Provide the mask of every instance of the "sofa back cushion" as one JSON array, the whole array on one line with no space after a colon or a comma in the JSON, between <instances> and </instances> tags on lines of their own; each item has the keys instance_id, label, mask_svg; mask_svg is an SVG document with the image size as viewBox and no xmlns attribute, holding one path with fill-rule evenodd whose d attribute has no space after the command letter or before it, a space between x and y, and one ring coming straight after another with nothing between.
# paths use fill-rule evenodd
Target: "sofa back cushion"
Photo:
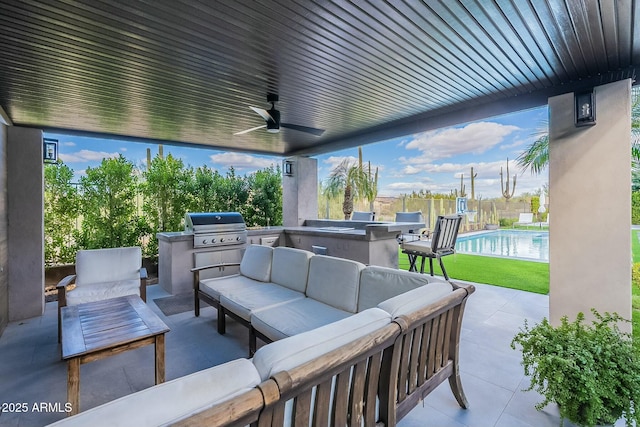
<instances>
[{"instance_id":1,"label":"sofa back cushion","mask_svg":"<svg viewBox=\"0 0 640 427\"><path fill-rule=\"evenodd\" d=\"M311 298L339 309L353 313L357 312L357 304L360 275L365 265L356 261L340 258L318 255L316 255L310 259L309 270L309 276L307 284L306 295Z\"/></svg>"},{"instance_id":2,"label":"sofa back cushion","mask_svg":"<svg viewBox=\"0 0 640 427\"><path fill-rule=\"evenodd\" d=\"M367 266L361 273L359 294L358 297L358 312L373 307L386 300L394 297L406 292L423 286L433 282L441 282L444 280L427 275L385 267L375 266Z\"/></svg>"},{"instance_id":3,"label":"sofa back cushion","mask_svg":"<svg viewBox=\"0 0 640 427\"><path fill-rule=\"evenodd\" d=\"M327 325L274 342L260 348L255 354L252 360L261 378L265 380L277 372L288 370L321 356L346 344L373 332L391 323L391 316L383 310L377 308L373 308Z\"/></svg>"},{"instance_id":4,"label":"sofa back cushion","mask_svg":"<svg viewBox=\"0 0 640 427\"><path fill-rule=\"evenodd\" d=\"M268 246L254 245L249 245L246 249L240 264L240 272L242 275L261 282L269 282L271 278L271 274L272 256L273 248Z\"/></svg>"},{"instance_id":5,"label":"sofa back cushion","mask_svg":"<svg viewBox=\"0 0 640 427\"><path fill-rule=\"evenodd\" d=\"M248 359L238 359L163 383L120 398L82 412L74 416L63 419L51 425L56 427L115 426L154 426L169 425L188 416L233 398L255 388L260 382L260 378L253 364Z\"/></svg>"},{"instance_id":6,"label":"sofa back cushion","mask_svg":"<svg viewBox=\"0 0 640 427\"><path fill-rule=\"evenodd\" d=\"M121 247L117 248L82 250L78 251L76 255L76 285L80 286L88 284L111 282L120 282L130 280L140 280L140 269L142 265L142 256L140 247Z\"/></svg>"},{"instance_id":7,"label":"sofa back cushion","mask_svg":"<svg viewBox=\"0 0 640 427\"><path fill-rule=\"evenodd\" d=\"M403 315L406 315L429 305L450 293L454 291L451 284L445 281L436 281L401 294L378 304L379 308L389 313L393 319Z\"/></svg>"},{"instance_id":8,"label":"sofa back cushion","mask_svg":"<svg viewBox=\"0 0 640 427\"><path fill-rule=\"evenodd\" d=\"M307 285L310 258L313 257L313 253L304 250L286 247L274 247L273 254L271 276L271 282L299 292L304 293Z\"/></svg>"}]
</instances>

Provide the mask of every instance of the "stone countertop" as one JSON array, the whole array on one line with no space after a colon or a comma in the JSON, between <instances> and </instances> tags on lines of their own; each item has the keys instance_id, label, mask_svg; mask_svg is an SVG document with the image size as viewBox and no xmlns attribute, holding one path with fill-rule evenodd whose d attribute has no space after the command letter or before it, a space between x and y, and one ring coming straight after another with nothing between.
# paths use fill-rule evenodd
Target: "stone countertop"
<instances>
[{"instance_id":1,"label":"stone countertop","mask_svg":"<svg viewBox=\"0 0 640 427\"><path fill-rule=\"evenodd\" d=\"M374 240L395 239L398 234L408 233L411 230L417 231L426 225L422 223L371 222L361 221L318 220L306 220L304 226L292 227L288 227L276 226L246 229L248 236L270 235L283 233L290 234L305 234L344 239L367 240ZM164 232L156 234L158 240L170 242L192 240L194 235L190 232Z\"/></svg>"}]
</instances>

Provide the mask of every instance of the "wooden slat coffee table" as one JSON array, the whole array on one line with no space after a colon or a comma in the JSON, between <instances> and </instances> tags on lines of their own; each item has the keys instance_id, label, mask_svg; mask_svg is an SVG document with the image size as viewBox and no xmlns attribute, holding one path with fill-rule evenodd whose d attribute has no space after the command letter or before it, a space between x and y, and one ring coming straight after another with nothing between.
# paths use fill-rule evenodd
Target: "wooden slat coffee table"
<instances>
[{"instance_id":1,"label":"wooden slat coffee table","mask_svg":"<svg viewBox=\"0 0 640 427\"><path fill-rule=\"evenodd\" d=\"M169 331L169 327L136 295L129 296L63 307L61 313L62 341L62 359L68 361L68 402L72 404L69 416L79 412L79 395L80 365L150 344L155 344L155 383L159 384L165 381L165 341L164 334Z\"/></svg>"}]
</instances>

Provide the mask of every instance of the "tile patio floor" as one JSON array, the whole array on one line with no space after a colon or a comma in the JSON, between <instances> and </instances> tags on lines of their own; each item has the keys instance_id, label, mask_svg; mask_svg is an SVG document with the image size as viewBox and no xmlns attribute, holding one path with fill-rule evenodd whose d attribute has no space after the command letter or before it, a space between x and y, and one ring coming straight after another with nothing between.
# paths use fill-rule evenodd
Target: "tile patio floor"
<instances>
[{"instance_id":1,"label":"tile patio floor","mask_svg":"<svg viewBox=\"0 0 640 427\"><path fill-rule=\"evenodd\" d=\"M511 339L526 318L535 323L548 315L548 296L479 284L476 291L469 299L464 318L461 346L461 371L462 383L470 405L468 411L459 408L446 382L441 385L398 424L402 427L461 426L531 427L560 426L560 419L556 407L550 406L539 412L533 406L541 399L535 392L522 392L528 383L520 363L520 354L509 347ZM29 408L42 402L64 405L66 398L66 364L60 360L60 347L57 340L56 303L47 303L44 316L9 324L0 338L0 403L26 403ZM148 287L148 303L172 330L166 336L166 376L169 380L237 358L248 356L248 330L232 320L227 320L227 335L221 336L216 333L215 309L208 307L203 309L199 318L195 318L192 311L165 317L152 300L168 295L159 285ZM149 346L81 366L81 410L85 410L127 394L152 386L154 382L153 347ZM0 427L43 426L62 418L65 414L54 412L30 412L24 413L0 413ZM573 425L565 420L565 426ZM624 425L620 420L616 425Z\"/></svg>"}]
</instances>

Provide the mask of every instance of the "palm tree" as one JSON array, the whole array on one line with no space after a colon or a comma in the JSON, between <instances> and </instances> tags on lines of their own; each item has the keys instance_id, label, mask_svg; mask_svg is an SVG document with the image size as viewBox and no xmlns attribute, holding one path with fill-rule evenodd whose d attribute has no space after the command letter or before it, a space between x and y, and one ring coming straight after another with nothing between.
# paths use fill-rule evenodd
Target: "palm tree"
<instances>
[{"instance_id":1,"label":"palm tree","mask_svg":"<svg viewBox=\"0 0 640 427\"><path fill-rule=\"evenodd\" d=\"M523 172L529 169L532 174L539 174L548 166L549 160L549 145L548 124L543 121L543 127L535 134L539 137L516 159ZM632 87L631 124L632 161L634 170L640 169L640 87Z\"/></svg>"},{"instance_id":2,"label":"palm tree","mask_svg":"<svg viewBox=\"0 0 640 427\"><path fill-rule=\"evenodd\" d=\"M525 151L520 154L516 160L523 172L529 169L532 174L540 174L547 166L549 162L549 144L548 125L546 121L541 124L541 128L536 132L537 138Z\"/></svg>"},{"instance_id":3,"label":"palm tree","mask_svg":"<svg viewBox=\"0 0 640 427\"><path fill-rule=\"evenodd\" d=\"M334 198L342 194L344 195L343 204L343 211L345 220L349 220L353 209L353 199L366 198L372 204L377 194L377 180L378 172L376 168L375 177L372 177L370 165L368 173L364 168L362 161L362 150L359 146L359 159L357 163L351 162L347 158L340 162L331 172L326 181L324 188L324 194L329 198Z\"/></svg>"}]
</instances>

